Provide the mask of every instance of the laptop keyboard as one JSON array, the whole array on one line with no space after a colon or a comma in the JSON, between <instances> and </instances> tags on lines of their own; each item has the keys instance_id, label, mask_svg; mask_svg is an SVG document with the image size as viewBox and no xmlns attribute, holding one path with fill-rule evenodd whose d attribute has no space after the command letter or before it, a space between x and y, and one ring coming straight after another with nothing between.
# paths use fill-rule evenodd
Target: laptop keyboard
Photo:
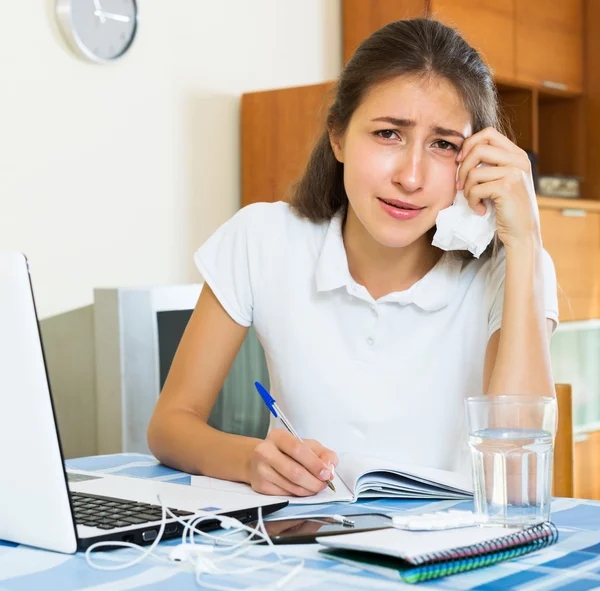
<instances>
[{"instance_id":1,"label":"laptop keyboard","mask_svg":"<svg viewBox=\"0 0 600 591\"><path fill-rule=\"evenodd\" d=\"M71 494L76 523L105 530L134 525L139 525L150 522L162 520L162 508L158 505L136 502L122 499L98 496L89 494L72 492ZM194 513L170 508L173 514L179 517L188 517Z\"/></svg>"}]
</instances>

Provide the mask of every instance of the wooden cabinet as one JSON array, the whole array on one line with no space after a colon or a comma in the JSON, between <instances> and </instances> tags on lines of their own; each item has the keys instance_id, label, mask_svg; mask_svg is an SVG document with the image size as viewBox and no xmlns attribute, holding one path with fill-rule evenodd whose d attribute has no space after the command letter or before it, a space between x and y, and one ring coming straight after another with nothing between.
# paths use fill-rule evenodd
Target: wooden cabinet
<instances>
[{"instance_id":1,"label":"wooden cabinet","mask_svg":"<svg viewBox=\"0 0 600 591\"><path fill-rule=\"evenodd\" d=\"M300 177L314 143L323 129L334 83L329 82L315 85L243 94L241 104L242 188L242 206L256 202L284 200L292 183Z\"/></svg>"},{"instance_id":2,"label":"wooden cabinet","mask_svg":"<svg viewBox=\"0 0 600 591\"><path fill-rule=\"evenodd\" d=\"M467 41L481 52L484 58L498 76L512 79L515 75L515 19L514 0L343 0L342 8L343 28L343 50L344 62L348 61L360 43L372 33L390 22L397 20L431 16L459 29Z\"/></svg>"},{"instance_id":3,"label":"wooden cabinet","mask_svg":"<svg viewBox=\"0 0 600 591\"><path fill-rule=\"evenodd\" d=\"M600 1L594 0L586 2L585 25L585 81L584 116L586 128L585 182L586 198L600 200L600 134Z\"/></svg>"},{"instance_id":4,"label":"wooden cabinet","mask_svg":"<svg viewBox=\"0 0 600 591\"><path fill-rule=\"evenodd\" d=\"M574 497L579 498L600 500L600 431L594 431L576 437L574 448Z\"/></svg>"},{"instance_id":5,"label":"wooden cabinet","mask_svg":"<svg viewBox=\"0 0 600 591\"><path fill-rule=\"evenodd\" d=\"M344 62L349 60L359 43L380 27L394 20L431 16L459 30L468 42L478 50L491 68L496 79L507 83L531 85L535 87L557 89L575 94L583 92L584 62L584 0L342 0Z\"/></svg>"},{"instance_id":6,"label":"wooden cabinet","mask_svg":"<svg viewBox=\"0 0 600 591\"><path fill-rule=\"evenodd\" d=\"M547 86L575 92L583 92L583 0L515 0L516 24L516 80L540 86Z\"/></svg>"},{"instance_id":7,"label":"wooden cabinet","mask_svg":"<svg viewBox=\"0 0 600 591\"><path fill-rule=\"evenodd\" d=\"M572 210L546 209L542 208L539 212L544 246L553 259L556 270L559 292L559 317L561 322L594 318L600 318L600 213L580 210Z\"/></svg>"},{"instance_id":8,"label":"wooden cabinet","mask_svg":"<svg viewBox=\"0 0 600 591\"><path fill-rule=\"evenodd\" d=\"M372 33L387 24L397 20L424 17L428 14L426 0L342 0L343 59L345 64L354 53L359 44Z\"/></svg>"},{"instance_id":9,"label":"wooden cabinet","mask_svg":"<svg viewBox=\"0 0 600 591\"><path fill-rule=\"evenodd\" d=\"M504 79L515 79L515 11L514 0L430 0L430 15L445 23L458 29L467 42L479 51L486 62L493 70L495 76Z\"/></svg>"}]
</instances>

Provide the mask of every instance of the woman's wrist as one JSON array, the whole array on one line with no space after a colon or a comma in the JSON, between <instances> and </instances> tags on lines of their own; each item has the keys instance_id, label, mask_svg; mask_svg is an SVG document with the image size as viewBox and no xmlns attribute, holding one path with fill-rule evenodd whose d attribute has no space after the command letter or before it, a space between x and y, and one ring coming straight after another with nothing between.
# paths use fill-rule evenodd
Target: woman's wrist
<instances>
[{"instance_id":1,"label":"woman's wrist","mask_svg":"<svg viewBox=\"0 0 600 591\"><path fill-rule=\"evenodd\" d=\"M194 473L201 474L221 479L247 483L251 482L251 462L255 448L263 440L256 438L223 432L204 424L207 428L209 436L205 438L202 446L203 450L201 454L196 453L196 464Z\"/></svg>"},{"instance_id":2,"label":"woman's wrist","mask_svg":"<svg viewBox=\"0 0 600 591\"><path fill-rule=\"evenodd\" d=\"M252 462L254 453L256 446L263 440L256 438L251 438L247 437L244 438L241 456L242 459L241 464L241 471L240 480L248 484L251 484L252 476L251 478L252 470Z\"/></svg>"},{"instance_id":3,"label":"woman's wrist","mask_svg":"<svg viewBox=\"0 0 600 591\"><path fill-rule=\"evenodd\" d=\"M541 237L532 236L526 239L523 239L517 242L513 242L509 245L504 247L506 255L507 267L508 272L509 267L526 268L537 267L541 259L541 253L543 249Z\"/></svg>"}]
</instances>

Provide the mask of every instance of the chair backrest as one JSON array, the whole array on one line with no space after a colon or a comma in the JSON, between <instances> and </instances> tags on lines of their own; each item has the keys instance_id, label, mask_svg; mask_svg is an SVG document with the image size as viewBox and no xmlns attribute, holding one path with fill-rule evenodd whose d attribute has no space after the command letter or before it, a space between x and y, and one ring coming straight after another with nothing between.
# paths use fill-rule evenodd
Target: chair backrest
<instances>
[{"instance_id":1,"label":"chair backrest","mask_svg":"<svg viewBox=\"0 0 600 591\"><path fill-rule=\"evenodd\" d=\"M264 352L253 327L250 328L216 401L208 421L211 426L225 432L259 438L264 438L268 432L270 415L268 409L255 389L254 382L259 380L266 388L270 387L268 371Z\"/></svg>"},{"instance_id":2,"label":"chair backrest","mask_svg":"<svg viewBox=\"0 0 600 591\"><path fill-rule=\"evenodd\" d=\"M573 497L574 491L573 446L572 392L570 384L555 384L558 412L558 428L555 442L553 472L553 482L552 495L558 497Z\"/></svg>"}]
</instances>

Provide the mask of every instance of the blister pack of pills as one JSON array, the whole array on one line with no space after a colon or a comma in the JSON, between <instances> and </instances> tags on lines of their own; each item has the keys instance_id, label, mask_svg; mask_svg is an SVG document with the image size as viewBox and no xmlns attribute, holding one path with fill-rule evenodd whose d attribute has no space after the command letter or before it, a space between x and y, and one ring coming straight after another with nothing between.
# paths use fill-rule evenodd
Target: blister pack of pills
<instances>
[{"instance_id":1,"label":"blister pack of pills","mask_svg":"<svg viewBox=\"0 0 600 591\"><path fill-rule=\"evenodd\" d=\"M394 516L392 519L394 527L405 530L420 531L430 531L451 529L476 526L485 523L485 518L477 515L469 511L449 510L421 514L401 515Z\"/></svg>"}]
</instances>

